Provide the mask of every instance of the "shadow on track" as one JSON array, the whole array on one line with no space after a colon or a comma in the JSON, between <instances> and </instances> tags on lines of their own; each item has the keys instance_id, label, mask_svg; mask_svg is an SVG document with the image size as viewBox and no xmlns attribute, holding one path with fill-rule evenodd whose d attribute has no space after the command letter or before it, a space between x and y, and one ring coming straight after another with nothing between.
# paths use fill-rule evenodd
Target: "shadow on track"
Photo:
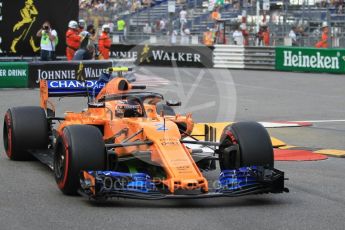
<instances>
[{"instance_id":1,"label":"shadow on track","mask_svg":"<svg viewBox=\"0 0 345 230\"><path fill-rule=\"evenodd\" d=\"M249 197L227 198L217 198L203 199L195 200L197 199L174 200L166 200L152 201L138 200L122 199L124 198L117 199L115 198L104 201L93 201L85 200L84 202L89 206L101 208L159 208L177 208L181 209L188 208L188 209L193 208L197 209L206 208L217 208L226 207L230 208L260 206L280 206L289 203L285 200L280 199L279 195L272 194L270 195L259 195L262 197L247 196Z\"/></svg>"}]
</instances>

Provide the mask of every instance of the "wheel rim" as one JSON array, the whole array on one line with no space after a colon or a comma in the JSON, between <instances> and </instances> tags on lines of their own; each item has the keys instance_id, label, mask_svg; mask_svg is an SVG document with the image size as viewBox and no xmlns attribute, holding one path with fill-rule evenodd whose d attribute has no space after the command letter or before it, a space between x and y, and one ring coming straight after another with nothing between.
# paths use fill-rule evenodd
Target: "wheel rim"
<instances>
[{"instance_id":1,"label":"wheel rim","mask_svg":"<svg viewBox=\"0 0 345 230\"><path fill-rule=\"evenodd\" d=\"M225 149L233 145L239 145L238 140L233 131L233 130L230 129L225 132L226 137L223 143L225 142L226 144L226 146L219 147L221 151L220 158L222 158L222 163L220 163L222 170L224 170L234 169L238 167L239 160L240 162L238 151L240 151L240 146L238 146L238 150L236 151L232 151L227 153L225 157L224 153Z\"/></svg>"},{"instance_id":2,"label":"wheel rim","mask_svg":"<svg viewBox=\"0 0 345 230\"><path fill-rule=\"evenodd\" d=\"M63 183L65 175L66 163L66 153L65 148L61 145L60 144L55 154L54 163L54 168L55 176L58 182L58 184Z\"/></svg>"}]
</instances>

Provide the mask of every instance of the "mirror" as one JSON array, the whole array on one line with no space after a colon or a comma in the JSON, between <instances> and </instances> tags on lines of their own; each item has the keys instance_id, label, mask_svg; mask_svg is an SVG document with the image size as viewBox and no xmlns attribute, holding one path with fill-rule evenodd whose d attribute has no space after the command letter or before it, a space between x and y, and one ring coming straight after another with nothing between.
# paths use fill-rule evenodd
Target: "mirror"
<instances>
[{"instance_id":1,"label":"mirror","mask_svg":"<svg viewBox=\"0 0 345 230\"><path fill-rule=\"evenodd\" d=\"M182 102L181 104L181 101L169 100L167 100L166 103L166 105L171 106L181 106Z\"/></svg>"}]
</instances>

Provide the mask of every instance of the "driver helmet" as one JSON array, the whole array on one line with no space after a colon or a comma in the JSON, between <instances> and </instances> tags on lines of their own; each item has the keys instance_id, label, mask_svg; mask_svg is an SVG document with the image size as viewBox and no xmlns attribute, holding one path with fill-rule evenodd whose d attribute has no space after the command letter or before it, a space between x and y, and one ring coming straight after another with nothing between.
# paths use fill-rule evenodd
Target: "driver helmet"
<instances>
[{"instance_id":1,"label":"driver helmet","mask_svg":"<svg viewBox=\"0 0 345 230\"><path fill-rule=\"evenodd\" d=\"M138 101L133 99L127 99L129 100L124 100L119 102L116 107L115 110L115 116L118 117L122 118L123 117L142 117L143 115L142 107Z\"/></svg>"}]
</instances>

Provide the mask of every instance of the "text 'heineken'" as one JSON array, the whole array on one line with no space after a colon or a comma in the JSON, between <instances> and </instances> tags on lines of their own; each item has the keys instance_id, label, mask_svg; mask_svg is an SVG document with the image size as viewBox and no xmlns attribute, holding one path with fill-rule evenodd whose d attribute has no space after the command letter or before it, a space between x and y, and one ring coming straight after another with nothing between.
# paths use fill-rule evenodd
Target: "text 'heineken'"
<instances>
[{"instance_id":1,"label":"text 'heineken'","mask_svg":"<svg viewBox=\"0 0 345 230\"><path fill-rule=\"evenodd\" d=\"M336 49L334 48L330 49L299 47L275 47L275 69L285 71L304 71L308 72L331 73L345 73L345 49Z\"/></svg>"},{"instance_id":2,"label":"text 'heineken'","mask_svg":"<svg viewBox=\"0 0 345 230\"><path fill-rule=\"evenodd\" d=\"M335 56L325 56L320 53L321 52L316 52L316 55L305 55L300 51L299 50L298 54L295 54L294 55L292 51L284 51L284 63L283 65L287 67L301 67L316 68L335 69L339 69L339 59L340 55Z\"/></svg>"}]
</instances>

